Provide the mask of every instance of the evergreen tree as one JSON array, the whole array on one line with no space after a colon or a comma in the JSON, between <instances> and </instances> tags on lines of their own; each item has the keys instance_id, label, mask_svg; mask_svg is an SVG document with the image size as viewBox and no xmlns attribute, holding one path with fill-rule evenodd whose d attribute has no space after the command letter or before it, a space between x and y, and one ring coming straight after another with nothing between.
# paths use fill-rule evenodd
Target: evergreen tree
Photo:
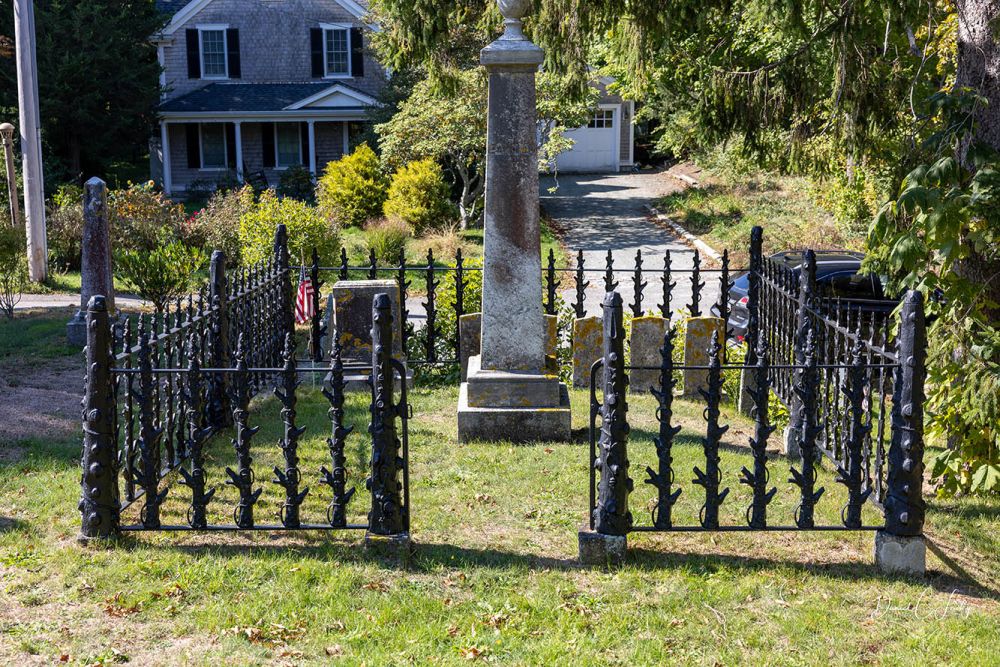
<instances>
[{"instance_id":1,"label":"evergreen tree","mask_svg":"<svg viewBox=\"0 0 1000 667\"><path fill-rule=\"evenodd\" d=\"M58 180L69 179L78 180L88 175L105 173L111 166L122 162L140 165L148 151L148 143L155 121L155 108L159 100L159 66L155 47L149 40L163 26L165 18L158 13L152 0L37 0L35 4L36 44L43 141L47 172ZM12 53L0 48L0 108L17 109L16 63ZM0 16L0 35L13 35L13 13L9 2Z\"/></svg>"}]
</instances>

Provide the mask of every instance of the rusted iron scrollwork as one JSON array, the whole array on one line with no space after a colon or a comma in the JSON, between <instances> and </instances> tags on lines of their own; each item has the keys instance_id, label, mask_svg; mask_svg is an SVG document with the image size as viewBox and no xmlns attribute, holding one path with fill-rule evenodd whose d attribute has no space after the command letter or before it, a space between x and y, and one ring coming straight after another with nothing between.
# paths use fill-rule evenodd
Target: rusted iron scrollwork
<instances>
[{"instance_id":1,"label":"rusted iron scrollwork","mask_svg":"<svg viewBox=\"0 0 1000 667\"><path fill-rule=\"evenodd\" d=\"M284 426L284 434L280 444L283 454L285 466L284 471L275 465L273 470L275 477L272 481L285 489L285 499L281 512L282 525L287 528L297 528L301 525L300 514L300 507L309 491L308 487L299 491L301 476L299 468L298 445L299 438L306 431L305 427L296 426L296 418L297 390L300 385L298 381L293 334L286 334L284 350L284 365L280 378L281 384L272 391L282 406L281 415Z\"/></svg>"},{"instance_id":2,"label":"rusted iron scrollwork","mask_svg":"<svg viewBox=\"0 0 1000 667\"><path fill-rule=\"evenodd\" d=\"M713 335L709 350L709 367L706 388L699 387L699 392L707 404L704 415L707 422L706 435L702 442L706 467L704 473L696 465L694 469L695 479L691 481L705 489L705 502L700 513L701 525L707 529L717 529L719 525L719 508L729 493L729 489L719 490L722 477L720 466L719 446L722 437L729 429L729 425L720 425L720 409L723 381L721 371L720 351L721 347L717 336Z\"/></svg>"},{"instance_id":3,"label":"rusted iron scrollwork","mask_svg":"<svg viewBox=\"0 0 1000 667\"><path fill-rule=\"evenodd\" d=\"M259 431L259 427L248 427L249 413L250 391L248 367L244 355L242 336L238 343L236 355L236 371L233 375L233 416L236 432L232 441L237 455L237 472L227 466L226 473L229 478L225 484L235 487L239 493L239 502L234 511L234 521L239 528L253 528L254 524L253 508L262 493L262 489L253 490L254 478L250 448L253 436Z\"/></svg>"},{"instance_id":4,"label":"rusted iron scrollwork","mask_svg":"<svg viewBox=\"0 0 1000 667\"><path fill-rule=\"evenodd\" d=\"M388 294L377 294L373 301L371 400L371 422L369 429L372 443L371 472L367 485L372 497L372 504L369 516L369 529L373 534L390 535L402 533L406 528L404 517L403 486L399 476L404 472L405 462L401 455L402 443L397 432L396 420L407 407L404 402L394 403L394 366L392 356L392 321L391 302ZM405 382L405 373L400 381Z\"/></svg>"},{"instance_id":5,"label":"rusted iron scrollwork","mask_svg":"<svg viewBox=\"0 0 1000 667\"><path fill-rule=\"evenodd\" d=\"M215 494L215 488L206 491L206 474L204 468L204 458L203 445L214 430L211 426L203 428L201 424L204 406L203 393L203 384L198 352L199 347L195 334L191 333L187 345L189 361L185 390L185 401L187 412L188 437L186 448L190 455L190 471L182 467L180 471L183 483L191 489L192 495L191 506L188 515L188 524L195 529L204 529L208 526L206 509Z\"/></svg>"},{"instance_id":6,"label":"rusted iron scrollwork","mask_svg":"<svg viewBox=\"0 0 1000 667\"><path fill-rule=\"evenodd\" d=\"M118 483L119 458L114 433L114 415L115 409L112 384L112 372L111 333L106 300L102 295L90 298L87 310L87 333L85 394L82 404L82 415L84 438L82 461L81 499L78 507L81 513L81 535L90 538L107 538L116 536L120 529L120 503Z\"/></svg>"},{"instance_id":7,"label":"rusted iron scrollwork","mask_svg":"<svg viewBox=\"0 0 1000 667\"><path fill-rule=\"evenodd\" d=\"M603 403L600 413L602 421L598 446L598 457L594 464L600 473L597 503L594 513L594 528L599 533L610 535L625 535L631 530L633 519L628 507L628 498L633 489L633 481L629 476L629 462L627 454L628 425L626 392L628 384L624 361L624 345L623 304L621 296L613 291L606 294L603 304L604 345L603 352Z\"/></svg>"},{"instance_id":8,"label":"rusted iron scrollwork","mask_svg":"<svg viewBox=\"0 0 1000 667\"><path fill-rule=\"evenodd\" d=\"M672 489L674 478L672 451L674 439L682 429L681 425L672 426L673 410L673 393L677 382L673 374L673 356L676 334L675 328L671 326L667 329L661 351L661 362L659 384L659 389L653 388L652 392L658 401L658 407L656 415L659 425L659 432L655 442L658 464L658 472L647 466L647 483L657 488L658 492L656 504L653 511L653 524L658 529L667 529L672 527L672 509L682 491L680 488Z\"/></svg>"},{"instance_id":9,"label":"rusted iron scrollwork","mask_svg":"<svg viewBox=\"0 0 1000 667\"><path fill-rule=\"evenodd\" d=\"M331 458L332 472L324 466L321 469L320 481L330 487L333 493L333 498L328 508L327 515L328 524L336 528L344 528L347 524L347 507L355 493L355 488L346 489L347 475L345 449L347 439L355 427L345 425L345 391L347 384L345 380L339 331L336 331L336 335L327 384L323 389L323 394L331 405L328 414L332 424L332 437L327 439Z\"/></svg>"}]
</instances>

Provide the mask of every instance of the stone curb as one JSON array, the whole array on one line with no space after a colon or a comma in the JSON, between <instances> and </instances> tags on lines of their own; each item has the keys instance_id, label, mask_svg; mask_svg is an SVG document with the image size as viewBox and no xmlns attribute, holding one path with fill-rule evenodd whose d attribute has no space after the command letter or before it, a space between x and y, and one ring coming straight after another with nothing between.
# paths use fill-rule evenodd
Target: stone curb
<instances>
[{"instance_id":1,"label":"stone curb","mask_svg":"<svg viewBox=\"0 0 1000 667\"><path fill-rule=\"evenodd\" d=\"M689 232L667 216L658 211L654 206L648 204L644 206L648 213L658 221L667 225L676 233L682 237L691 245L718 262L722 261L722 255L713 248L703 241Z\"/></svg>"}]
</instances>

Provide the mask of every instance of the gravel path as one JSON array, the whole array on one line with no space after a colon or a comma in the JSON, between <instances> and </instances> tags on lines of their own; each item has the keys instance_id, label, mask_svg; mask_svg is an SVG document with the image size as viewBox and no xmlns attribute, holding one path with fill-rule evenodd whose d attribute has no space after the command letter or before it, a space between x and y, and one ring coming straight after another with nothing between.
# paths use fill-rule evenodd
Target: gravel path
<instances>
[{"instance_id":1,"label":"gravel path","mask_svg":"<svg viewBox=\"0 0 1000 667\"><path fill-rule=\"evenodd\" d=\"M575 256L576 250L584 250L584 267L602 271L587 274L590 285L586 293L585 304L588 315L599 315L604 293L603 273L608 248L612 250L619 291L627 307L634 299L632 275L637 249L642 251L644 269L663 270L665 250L671 251L672 269L691 269L694 251L668 229L651 221L644 212L644 205L653 204L658 198L682 190L684 184L661 173L624 174L559 176L557 192L549 193L556 183L552 177L543 177L541 185L543 206L564 231L563 241ZM662 281L659 273L644 275L647 286L643 291L642 311L658 310L662 294ZM676 283L671 300L671 311L683 309L691 300L691 275L682 273L672 277ZM717 273L708 272L701 275L705 285L701 297L702 311L705 315L718 296ZM563 277L563 296L570 304L575 301L572 275ZM704 267L708 258L702 258Z\"/></svg>"}]
</instances>

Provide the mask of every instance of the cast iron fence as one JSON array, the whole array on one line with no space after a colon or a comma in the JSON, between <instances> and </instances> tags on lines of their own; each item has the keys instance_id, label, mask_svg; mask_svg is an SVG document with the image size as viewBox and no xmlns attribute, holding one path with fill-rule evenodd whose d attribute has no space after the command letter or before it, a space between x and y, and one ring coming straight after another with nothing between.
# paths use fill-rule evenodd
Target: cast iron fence
<instances>
[{"instance_id":1,"label":"cast iron fence","mask_svg":"<svg viewBox=\"0 0 1000 667\"><path fill-rule=\"evenodd\" d=\"M314 249L310 266L291 267L296 271L306 271L314 287L313 316L310 324L308 348L313 363L321 363L326 355L323 345L329 314L324 311L321 287L327 283L323 276L333 275L338 279L395 280L400 299L402 347L409 366L459 364L462 354L459 321L462 316L479 310L478 304L468 304L468 274L482 272L482 266L470 265L459 248L451 264L445 263L428 249L426 264L408 264L402 250L395 265L380 264L374 251L370 251L367 265L351 265L346 250L342 249L339 266L322 266ZM629 307L634 317L654 312L669 319L679 312L698 317L706 313L705 290L709 276L714 276L719 288L719 297L708 307L714 315L728 319L730 311L729 290L733 273L739 269L731 269L728 251L723 253L719 268L704 268L699 250L663 251L663 268L644 268L650 256L637 249L632 266L615 268L614 252L607 250L603 268L587 266L583 250L575 251L575 266L557 266L554 250L550 249L543 267L542 305L546 315L559 315L560 290L569 274L572 280L573 300L567 305L578 318L587 317L586 294L591 283L587 276L601 275L605 292L617 289L623 275L633 288L633 300ZM418 327L407 306L407 301L415 286L420 288L423 298L424 322ZM448 313L449 331L440 326L442 307L439 303L440 289L444 280L450 281L454 296L449 298ZM691 297L679 304L674 293L678 277L683 277L690 283ZM675 268L673 260L679 255L692 255L691 268ZM651 306L648 302L651 276L659 298ZM568 339L569 331L559 331L559 339Z\"/></svg>"},{"instance_id":2,"label":"cast iron fence","mask_svg":"<svg viewBox=\"0 0 1000 667\"><path fill-rule=\"evenodd\" d=\"M921 496L923 467L923 412L926 346L923 300L918 292L907 293L900 310L897 336L875 339L861 327L852 330L818 311L808 293L810 278L803 279L796 310L790 308L787 276L776 278L761 254L762 233L758 227L752 234L748 340L749 352L742 366L723 364L719 341L713 338L707 366L686 366L673 363L674 328L665 335L659 369L625 365L623 307L620 295L611 291L604 301L604 356L594 364L591 377L590 477L590 527L602 534L623 535L635 531L880 530L899 535L920 535L926 508ZM681 428L673 423L674 371L707 371L706 385L698 390L705 403L704 470L695 465L693 484L703 488L704 500L697 525L678 525L672 511L683 489L676 481L672 447ZM744 467L737 481L752 489L752 500L745 512L745 524L722 523L719 511L730 490L723 487L720 451L728 426L721 422L723 371L743 370L753 403L754 431L747 444L753 460L752 468ZM635 523L628 506L634 483L629 475L627 400L629 370L660 370L659 383L653 392L658 401L655 467L647 468L647 482L657 490L650 524ZM790 435L799 453L789 470L789 483L797 487L800 500L791 522L772 519L767 508L777 491L769 482L772 468L765 449L773 433L768 398L773 389L794 405ZM834 462L838 482L846 489L840 524L820 524L815 519L816 504L827 489L817 487L817 471L824 453ZM861 508L869 501L884 512L883 525L863 525Z\"/></svg>"},{"instance_id":3,"label":"cast iron fence","mask_svg":"<svg viewBox=\"0 0 1000 667\"><path fill-rule=\"evenodd\" d=\"M299 377L317 372L315 365L303 368L296 362L291 278L285 228L279 225L272 258L226 277L222 253L214 254L209 288L157 316L138 318L134 341L132 320L112 324L104 297L93 297L88 307L87 374L83 407L84 435L81 509L83 537L109 537L123 531L357 529L389 535L409 530L408 422L410 415L404 366L392 356L392 315L388 295L377 295L373 307L370 437L372 448L368 485L372 500L367 524L348 524L346 510L355 490L346 488L345 445L353 427L345 423L345 381L340 346L335 345L322 391L330 403L331 437L327 440L331 469L320 467L319 480L333 491L325 521L303 522L300 509L310 489L302 487L298 442L305 429L295 422ZM254 438L260 427L251 425L250 399L270 387L281 406L283 467L275 467L273 483L284 489L284 500L279 509L280 524L260 524L253 511L261 496L253 466ZM226 468L226 484L239 491L232 524L210 524L207 510L217 491L209 486L205 464L206 450L213 436L232 425L236 468ZM186 525L165 525L160 512L176 473L191 492ZM137 524L121 526L121 516L134 503L141 503Z\"/></svg>"}]
</instances>

